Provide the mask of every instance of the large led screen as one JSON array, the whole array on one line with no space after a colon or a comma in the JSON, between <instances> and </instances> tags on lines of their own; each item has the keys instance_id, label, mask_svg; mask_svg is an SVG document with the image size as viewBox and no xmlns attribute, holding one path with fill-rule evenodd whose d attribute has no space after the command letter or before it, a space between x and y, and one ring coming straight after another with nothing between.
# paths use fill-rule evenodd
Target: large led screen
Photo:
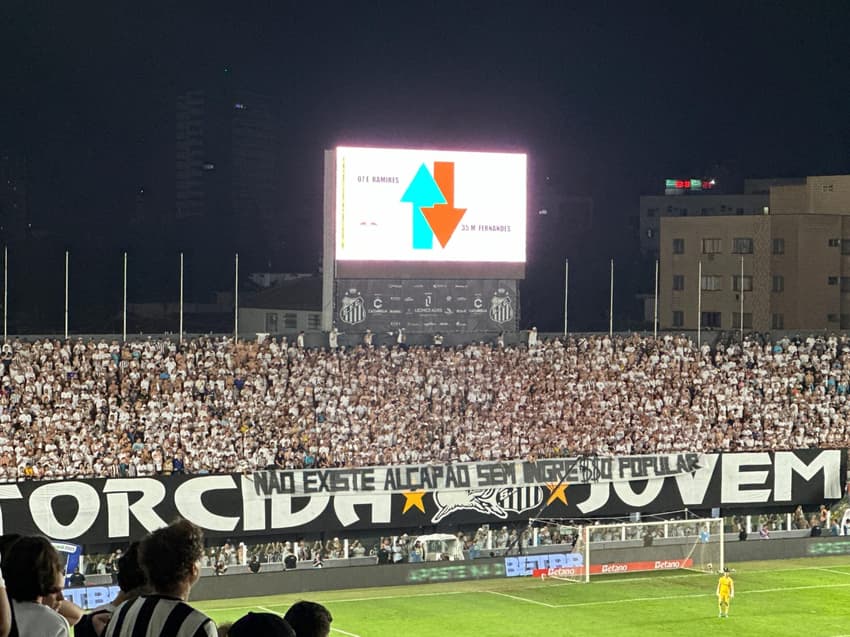
<instances>
[{"instance_id":1,"label":"large led screen","mask_svg":"<svg viewBox=\"0 0 850 637\"><path fill-rule=\"evenodd\" d=\"M338 147L336 151L335 241L337 261L456 262L524 263L526 234L526 155L520 154Z\"/></svg>"}]
</instances>

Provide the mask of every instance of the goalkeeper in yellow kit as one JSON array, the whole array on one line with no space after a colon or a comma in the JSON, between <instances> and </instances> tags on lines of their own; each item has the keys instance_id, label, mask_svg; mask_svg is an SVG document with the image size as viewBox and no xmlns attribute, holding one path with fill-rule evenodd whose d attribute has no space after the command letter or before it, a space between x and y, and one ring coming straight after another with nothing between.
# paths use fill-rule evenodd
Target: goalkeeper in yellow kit
<instances>
[{"instance_id":1,"label":"goalkeeper in yellow kit","mask_svg":"<svg viewBox=\"0 0 850 637\"><path fill-rule=\"evenodd\" d=\"M734 583L729 573L729 568L724 568L723 574L719 577L716 594L718 598L719 610L719 618L728 617L730 601L734 596Z\"/></svg>"}]
</instances>

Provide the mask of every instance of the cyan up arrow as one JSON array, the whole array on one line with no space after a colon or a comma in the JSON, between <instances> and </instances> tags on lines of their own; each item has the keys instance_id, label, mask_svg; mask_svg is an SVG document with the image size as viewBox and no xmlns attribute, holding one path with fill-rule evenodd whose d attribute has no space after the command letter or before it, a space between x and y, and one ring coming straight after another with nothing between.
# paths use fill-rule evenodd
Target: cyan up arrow
<instances>
[{"instance_id":1,"label":"cyan up arrow","mask_svg":"<svg viewBox=\"0 0 850 637\"><path fill-rule=\"evenodd\" d=\"M415 176L401 199L405 203L411 203L413 208L413 234L412 239L413 249L431 249L434 235L428 222L422 212L422 208L431 207L437 204L445 204L446 200L438 185L424 163L422 163Z\"/></svg>"}]
</instances>

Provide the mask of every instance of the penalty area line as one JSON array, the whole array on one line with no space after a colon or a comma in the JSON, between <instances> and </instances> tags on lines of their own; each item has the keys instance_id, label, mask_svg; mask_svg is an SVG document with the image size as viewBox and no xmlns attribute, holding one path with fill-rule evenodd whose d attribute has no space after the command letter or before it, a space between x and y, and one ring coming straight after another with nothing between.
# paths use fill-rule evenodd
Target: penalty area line
<instances>
[{"instance_id":1,"label":"penalty area line","mask_svg":"<svg viewBox=\"0 0 850 637\"><path fill-rule=\"evenodd\" d=\"M832 573L841 575L846 576L850 576L850 572L844 571L823 567L820 567L816 570Z\"/></svg>"},{"instance_id":2,"label":"penalty area line","mask_svg":"<svg viewBox=\"0 0 850 637\"><path fill-rule=\"evenodd\" d=\"M402 599L424 597L446 596L467 594L475 591L443 591L445 592L426 593L422 593L410 595L380 595L352 598L346 598L329 600L319 599L318 602L327 605L354 602L364 602L382 600ZM204 612L222 612L245 609L249 610L253 608L262 608L262 607L251 605L213 608L204 609ZM270 607L285 606L287 607L293 602L269 603ZM277 612L275 611L267 610L267 612Z\"/></svg>"},{"instance_id":3,"label":"penalty area line","mask_svg":"<svg viewBox=\"0 0 850 637\"><path fill-rule=\"evenodd\" d=\"M499 596L506 597L515 600L539 605L550 608L557 608L558 606L546 603L531 599L500 592L489 590L491 591L484 591L484 592Z\"/></svg>"}]
</instances>

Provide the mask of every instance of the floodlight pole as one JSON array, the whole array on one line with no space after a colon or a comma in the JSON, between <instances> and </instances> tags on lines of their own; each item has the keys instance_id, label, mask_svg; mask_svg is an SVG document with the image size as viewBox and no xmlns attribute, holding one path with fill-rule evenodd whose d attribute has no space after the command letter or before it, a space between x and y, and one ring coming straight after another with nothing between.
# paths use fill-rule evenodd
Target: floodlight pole
<instances>
[{"instance_id":1,"label":"floodlight pole","mask_svg":"<svg viewBox=\"0 0 850 637\"><path fill-rule=\"evenodd\" d=\"M658 323L658 303L659 281L659 262L656 258L655 265L655 272L654 287L655 287L654 302L653 334L655 339L657 339Z\"/></svg>"},{"instance_id":2,"label":"floodlight pole","mask_svg":"<svg viewBox=\"0 0 850 637\"><path fill-rule=\"evenodd\" d=\"M3 289L4 293L3 302L3 333L4 345L7 341L7 336L8 300L8 246L4 246L4 284Z\"/></svg>"},{"instance_id":3,"label":"floodlight pole","mask_svg":"<svg viewBox=\"0 0 850 637\"><path fill-rule=\"evenodd\" d=\"M614 260L613 257L610 261L610 280L609 303L609 338L613 338L613 305L614 283Z\"/></svg>"},{"instance_id":4,"label":"floodlight pole","mask_svg":"<svg viewBox=\"0 0 850 637\"><path fill-rule=\"evenodd\" d=\"M740 288L740 339L743 344L744 338L744 267L744 257L742 253L741 258L741 265Z\"/></svg>"},{"instance_id":5,"label":"floodlight pole","mask_svg":"<svg viewBox=\"0 0 850 637\"><path fill-rule=\"evenodd\" d=\"M184 307L183 309L184 301L184 255L182 251L179 255L179 313L179 332L178 341L182 346L183 340L183 315Z\"/></svg>"},{"instance_id":6,"label":"floodlight pole","mask_svg":"<svg viewBox=\"0 0 850 637\"><path fill-rule=\"evenodd\" d=\"M566 339L568 332L568 298L569 276L569 259L565 259L565 264L564 304L564 336Z\"/></svg>"},{"instance_id":7,"label":"floodlight pole","mask_svg":"<svg viewBox=\"0 0 850 637\"><path fill-rule=\"evenodd\" d=\"M239 256L236 252L235 259L235 276L234 299L234 341L238 343L238 310L239 308L238 297L239 285L238 287L239 265Z\"/></svg>"},{"instance_id":8,"label":"floodlight pole","mask_svg":"<svg viewBox=\"0 0 850 637\"><path fill-rule=\"evenodd\" d=\"M126 343L127 337L127 269L128 267L127 252L124 252L123 257L123 306L122 317L123 315L122 324L122 341Z\"/></svg>"},{"instance_id":9,"label":"floodlight pole","mask_svg":"<svg viewBox=\"0 0 850 637\"><path fill-rule=\"evenodd\" d=\"M66 341L68 340L69 332L68 326L69 310L69 251L66 250L65 255L65 294L64 317L64 336Z\"/></svg>"},{"instance_id":10,"label":"floodlight pole","mask_svg":"<svg viewBox=\"0 0 850 637\"><path fill-rule=\"evenodd\" d=\"M698 274L697 287L698 291L697 308L697 342L698 348L701 348L701 300L702 278L702 265L700 260L698 266Z\"/></svg>"}]
</instances>

